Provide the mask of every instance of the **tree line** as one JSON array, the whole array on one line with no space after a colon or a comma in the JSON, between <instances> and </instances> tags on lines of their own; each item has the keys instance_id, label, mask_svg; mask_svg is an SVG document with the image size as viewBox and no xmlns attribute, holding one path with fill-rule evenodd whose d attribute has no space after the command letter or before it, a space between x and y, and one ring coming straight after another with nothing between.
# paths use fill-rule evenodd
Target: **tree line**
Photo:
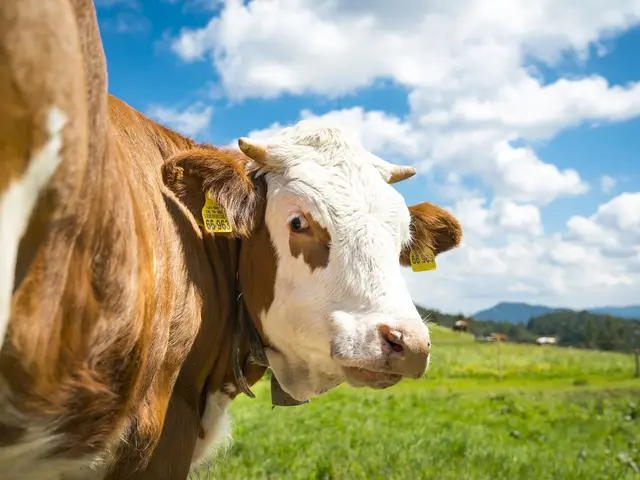
<instances>
[{"instance_id":1,"label":"tree line","mask_svg":"<svg viewBox=\"0 0 640 480\"><path fill-rule=\"evenodd\" d=\"M468 323L470 332L477 337L487 336L493 333L503 333L509 337L509 341L527 343L534 342L539 336L556 337L558 345L562 346L613 351L629 351L636 348L640 348L640 320L625 319L608 315L594 314L586 311L558 310L531 318L526 324L494 321L477 320L472 317L467 317L461 314L451 315L417 306L422 316L431 322L451 329L458 320L463 320Z\"/></svg>"}]
</instances>

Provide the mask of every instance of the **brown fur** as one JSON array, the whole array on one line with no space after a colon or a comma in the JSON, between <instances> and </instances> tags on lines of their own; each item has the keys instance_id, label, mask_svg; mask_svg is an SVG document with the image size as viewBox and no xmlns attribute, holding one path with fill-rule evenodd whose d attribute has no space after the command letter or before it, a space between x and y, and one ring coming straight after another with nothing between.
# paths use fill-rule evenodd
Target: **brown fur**
<instances>
[{"instance_id":1,"label":"brown fur","mask_svg":"<svg viewBox=\"0 0 640 480\"><path fill-rule=\"evenodd\" d=\"M240 152L230 149L220 149L210 146L201 146L182 153L173 157L163 165L162 171L164 183L172 190L189 210L195 219L201 219L201 213L205 199L205 193L209 192L220 206L226 211L230 222L236 235L246 236L252 231L257 207L265 200L254 187L253 182L245 171L246 157Z\"/></svg>"},{"instance_id":2,"label":"brown fur","mask_svg":"<svg viewBox=\"0 0 640 480\"><path fill-rule=\"evenodd\" d=\"M0 356L0 375L12 397L0 396L0 444L18 444L28 429L44 427L61 436L46 454L66 459L99 458L110 450L115 464L108 478L132 478L132 472L148 463L165 425L190 430L181 438L195 441L201 395L209 377L208 388L218 389L231 378L229 338L236 304L233 287L237 270L237 243L229 238L208 238L206 245L183 205L163 185L160 167L167 158L194 146L194 142L152 122L120 100L107 96L103 54L92 2L56 0L43 7L39 1L10 0L1 6L0 58L2 107L0 154L10 180L24 173L31 153L47 140L43 132L44 116L51 106L59 107L69 119L63 131L62 163L39 201L20 246L9 328ZM206 177L206 182L229 212L240 234L249 232L252 203L237 203L227 177ZM175 474L185 477L190 454L188 450L171 456L180 460ZM204 145L221 164L226 166L224 154ZM180 388L171 399L175 381ZM250 194L250 182L243 192Z\"/></svg>"},{"instance_id":3,"label":"brown fur","mask_svg":"<svg viewBox=\"0 0 640 480\"><path fill-rule=\"evenodd\" d=\"M432 250L435 256L457 247L460 243L462 236L462 229L459 223L452 214L442 208L428 202L424 202L410 207L412 242L410 246L404 248L399 259L402 266L410 266L410 252L413 248L418 251L428 248Z\"/></svg>"},{"instance_id":4,"label":"brown fur","mask_svg":"<svg viewBox=\"0 0 640 480\"><path fill-rule=\"evenodd\" d=\"M303 231L299 232L290 231L289 244L291 255L298 258L301 254L306 263L312 271L318 268L325 268L328 264L329 260L331 236L328 231L313 219L309 213L305 214L309 227Z\"/></svg>"}]
</instances>

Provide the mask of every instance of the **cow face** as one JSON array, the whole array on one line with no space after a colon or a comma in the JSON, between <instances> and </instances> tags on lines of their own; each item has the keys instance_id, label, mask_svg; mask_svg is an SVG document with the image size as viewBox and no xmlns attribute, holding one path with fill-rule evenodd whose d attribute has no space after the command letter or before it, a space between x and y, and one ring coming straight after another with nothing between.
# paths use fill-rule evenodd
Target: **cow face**
<instances>
[{"instance_id":1,"label":"cow face","mask_svg":"<svg viewBox=\"0 0 640 480\"><path fill-rule=\"evenodd\" d=\"M430 340L429 331L413 304L401 273L401 266L409 266L409 251L428 247L437 255L459 244L461 232L458 222L445 210L427 203L408 208L403 198L390 184L414 175L415 169L390 164L366 151L359 142L341 130L304 121L263 142L239 139L240 149L254 161L248 168L264 178L267 188L262 232L256 232L254 242L270 238L272 253L267 249L251 268L252 279L273 279L273 294L269 301L255 304L247 294L248 308L259 319L268 344L267 354L272 371L284 389L296 399L302 400L321 393L345 381L351 385L384 388L394 384L404 377L419 378L426 371L429 360Z\"/></svg>"},{"instance_id":2,"label":"cow face","mask_svg":"<svg viewBox=\"0 0 640 480\"><path fill-rule=\"evenodd\" d=\"M429 362L430 339L428 330L411 301L400 269L409 265L410 250L423 251L428 247L436 256L460 244L461 226L447 211L426 202L408 208L401 196L390 184L414 175L414 168L392 165L366 151L357 140L338 129L304 121L263 142L239 139L241 152L202 145L174 156L163 165L163 180L195 218L201 218L206 194L212 197L226 212L234 234L242 239L239 275L245 303L263 337L270 366L282 388L297 400L306 400L345 381L354 386L389 387L404 377L417 378L424 374ZM221 268L220 258L215 257L213 268Z\"/></svg>"}]
</instances>

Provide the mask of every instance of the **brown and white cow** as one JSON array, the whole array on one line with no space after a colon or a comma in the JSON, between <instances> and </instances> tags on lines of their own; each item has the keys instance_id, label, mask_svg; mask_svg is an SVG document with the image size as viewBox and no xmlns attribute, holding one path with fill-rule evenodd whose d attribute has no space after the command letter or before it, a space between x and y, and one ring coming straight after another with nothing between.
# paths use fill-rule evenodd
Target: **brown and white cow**
<instances>
[{"instance_id":1,"label":"brown and white cow","mask_svg":"<svg viewBox=\"0 0 640 480\"><path fill-rule=\"evenodd\" d=\"M392 165L366 151L354 138L337 128L304 121L261 143L241 138L239 151L200 145L154 122L107 93L105 60L92 3L87 0L4 0L0 5L0 340L0 471L3 479L104 479L185 478L191 466L201 460L224 429L226 404L261 378L267 365L272 369L281 400L298 404L343 383L385 389L406 377L419 378L429 365L430 334L412 303L401 275L401 266L409 266L411 251L439 254L460 244L461 228L448 212L427 202L409 208L391 184L415 174L411 168ZM218 203L232 232L211 233L208 215Z\"/></svg>"},{"instance_id":2,"label":"brown and white cow","mask_svg":"<svg viewBox=\"0 0 640 480\"><path fill-rule=\"evenodd\" d=\"M467 321L463 320L457 320L453 326L452 329L454 331L467 332L469 328L469 325Z\"/></svg>"}]
</instances>

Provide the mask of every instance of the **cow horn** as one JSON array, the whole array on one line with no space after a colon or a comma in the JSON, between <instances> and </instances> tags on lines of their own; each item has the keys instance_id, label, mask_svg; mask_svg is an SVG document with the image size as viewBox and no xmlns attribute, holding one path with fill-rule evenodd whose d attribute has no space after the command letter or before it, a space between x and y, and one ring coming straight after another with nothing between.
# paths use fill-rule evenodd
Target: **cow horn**
<instances>
[{"instance_id":1,"label":"cow horn","mask_svg":"<svg viewBox=\"0 0 640 480\"><path fill-rule=\"evenodd\" d=\"M245 137L238 138L238 145L240 149L245 155L253 160L258 163L264 165L267 163L267 153L264 147Z\"/></svg>"},{"instance_id":2,"label":"cow horn","mask_svg":"<svg viewBox=\"0 0 640 480\"><path fill-rule=\"evenodd\" d=\"M397 165L393 165L390 177L387 183L392 184L405 180L411 177L416 174L416 168L409 166Z\"/></svg>"},{"instance_id":3,"label":"cow horn","mask_svg":"<svg viewBox=\"0 0 640 480\"><path fill-rule=\"evenodd\" d=\"M396 183L409 178L416 174L416 169L411 166L393 164L373 154L370 157L372 163L380 173L382 177L387 183L392 184Z\"/></svg>"}]
</instances>

